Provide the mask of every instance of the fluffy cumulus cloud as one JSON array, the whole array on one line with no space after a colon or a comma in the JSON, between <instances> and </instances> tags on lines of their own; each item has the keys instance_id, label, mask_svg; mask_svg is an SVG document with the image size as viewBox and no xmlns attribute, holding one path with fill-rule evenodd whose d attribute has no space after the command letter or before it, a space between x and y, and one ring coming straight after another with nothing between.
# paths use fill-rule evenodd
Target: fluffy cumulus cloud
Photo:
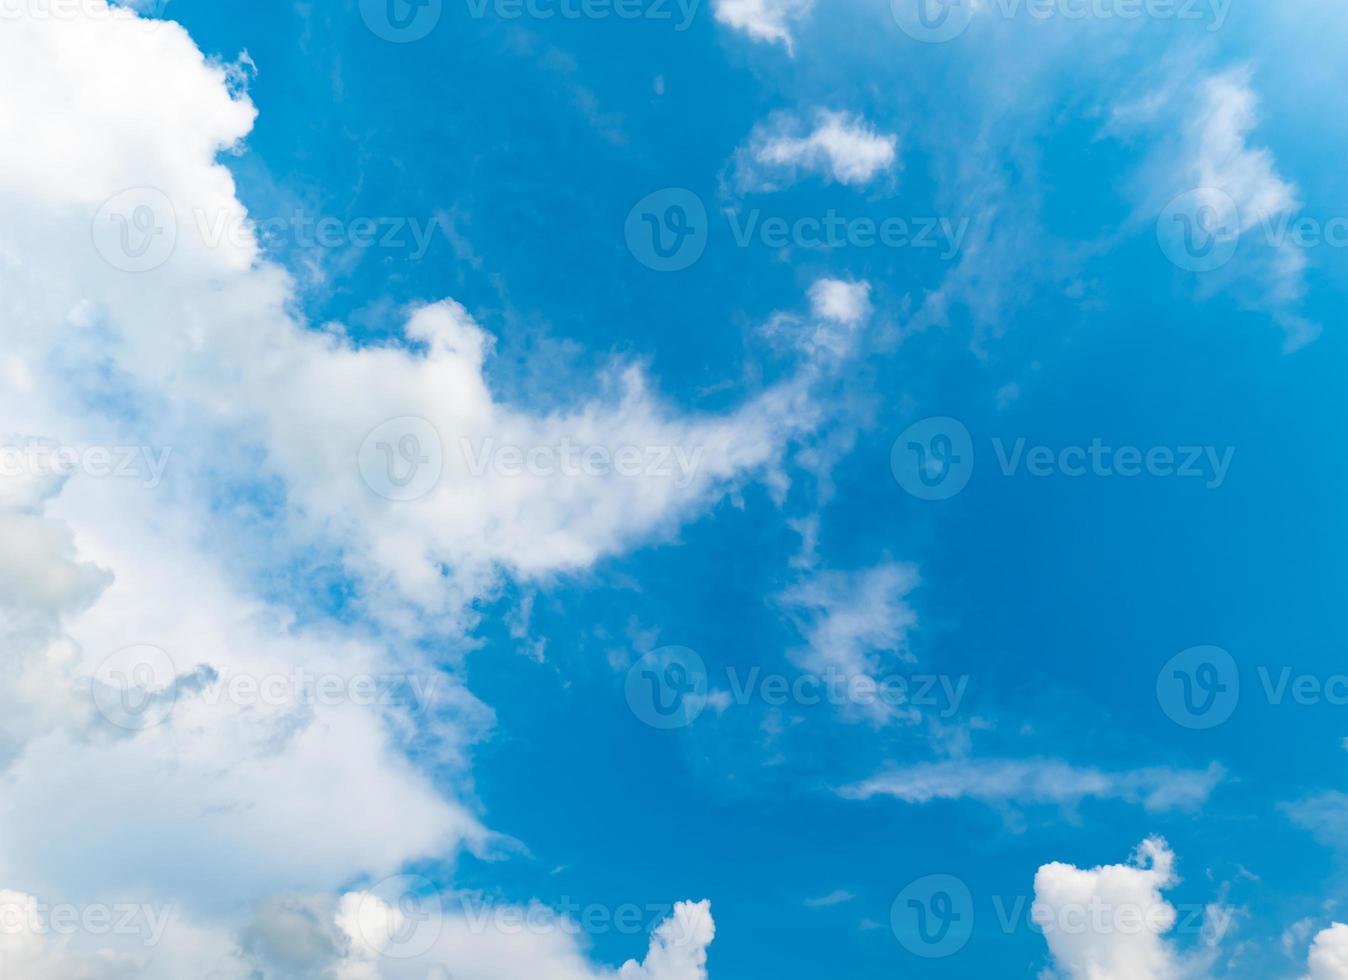
<instances>
[{"instance_id":1,"label":"fluffy cumulus cloud","mask_svg":"<svg viewBox=\"0 0 1348 980\"><path fill-rule=\"evenodd\" d=\"M1348 980L1348 925L1334 922L1331 926L1319 932L1313 939L1308 956L1306 980Z\"/></svg>"},{"instance_id":2,"label":"fluffy cumulus cloud","mask_svg":"<svg viewBox=\"0 0 1348 980\"><path fill-rule=\"evenodd\" d=\"M1059 861L1042 866L1035 875L1034 919L1043 929L1056 969L1065 980L1174 980L1185 975L1181 956L1165 937L1177 921L1175 909L1162 894L1177 883L1174 854L1161 839L1149 839L1141 845L1130 863L1083 869ZM1078 919L1085 927L1071 926Z\"/></svg>"},{"instance_id":3,"label":"fluffy cumulus cloud","mask_svg":"<svg viewBox=\"0 0 1348 980\"><path fill-rule=\"evenodd\" d=\"M935 800L973 799L992 805L1039 805L1074 806L1087 799L1111 799L1141 804L1148 811L1197 808L1203 804L1225 773L1216 763L1205 770L1184 770L1161 767L1109 772L1092 767L1079 767L1056 759L951 759L894 769L841 790L844 796L861 800L883 795L912 803L924 803Z\"/></svg>"},{"instance_id":4,"label":"fluffy cumulus cloud","mask_svg":"<svg viewBox=\"0 0 1348 980\"><path fill-rule=\"evenodd\" d=\"M816 175L850 186L863 187L894 169L897 161L897 135L883 133L863 118L847 112L819 110L811 122L789 113L778 114L755 127L747 145L738 152L735 163L735 184L740 191L774 191L790 185L805 176Z\"/></svg>"},{"instance_id":5,"label":"fluffy cumulus cloud","mask_svg":"<svg viewBox=\"0 0 1348 980\"><path fill-rule=\"evenodd\" d=\"M1306 254L1290 228L1301 207L1298 188L1281 174L1273 150L1256 144L1253 135L1259 122L1259 99L1248 67L1172 83L1165 92L1118 108L1116 123L1125 130L1142 126L1179 128L1180 140L1159 152L1156 161L1142 173L1146 217L1160 214L1158 231L1164 250L1184 268L1201 272L1207 289L1229 289L1251 308L1269 311L1288 333L1289 348L1312 340L1320 328L1299 315L1297 307L1305 291Z\"/></svg>"},{"instance_id":6,"label":"fluffy cumulus cloud","mask_svg":"<svg viewBox=\"0 0 1348 980\"><path fill-rule=\"evenodd\" d=\"M715 15L718 21L745 34L756 41L782 44L789 53L794 53L794 40L791 31L792 24L807 15L812 7L812 0L716 0Z\"/></svg>"},{"instance_id":7,"label":"fluffy cumulus cloud","mask_svg":"<svg viewBox=\"0 0 1348 980\"><path fill-rule=\"evenodd\" d=\"M453 665L419 652L423 622L466 631L469 606L506 575L527 578L578 569L678 523L724 492L773 469L792 428L810 425L809 379L793 378L721 416L688 416L663 405L637 368L617 364L595 391L567 408L540 414L495 398L483 376L492 340L467 310L449 299L409 311L401 343L370 347L296 321L291 280L248 236L213 239L204 230L249 221L218 155L248 135L255 116L237 68L207 60L181 27L89 1L75 17L9 17L0 36L0 92L42 94L0 101L0 416L6 419L0 499L0 637L10 680L0 697L0 767L7 803L0 815L0 885L17 905L173 909L172 923L150 949L139 935L67 935L41 916L0 937L6 977L287 977L306 956L338 980L426 975L431 965L456 977L600 977L570 933L482 937L452 917L419 972L354 942L337 896L354 882L386 880L412 860L494 848L468 791L470 746L492 726L491 710L469 695ZM678 980L702 977L712 924L706 906L679 906L626 976ZM305 574L314 558L339 569L362 599L356 619L333 624L284 588L292 567ZM317 896L273 905L267 896Z\"/></svg>"}]
</instances>

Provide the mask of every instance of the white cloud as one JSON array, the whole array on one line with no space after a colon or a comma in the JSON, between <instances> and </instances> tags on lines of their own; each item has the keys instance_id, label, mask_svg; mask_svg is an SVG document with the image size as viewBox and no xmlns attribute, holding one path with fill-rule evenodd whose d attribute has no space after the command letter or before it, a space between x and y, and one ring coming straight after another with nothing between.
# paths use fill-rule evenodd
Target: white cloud
<instances>
[{"instance_id":1,"label":"white cloud","mask_svg":"<svg viewBox=\"0 0 1348 980\"><path fill-rule=\"evenodd\" d=\"M363 347L295 321L289 275L263 259L253 240L209 242L201 224L247 220L228 172L215 157L248 134L255 114L231 68L208 62L180 26L90 4L101 16L8 19L0 39L0 140L11 148L0 182L0 413L15 434L86 444L171 447L170 464L159 487L83 474L0 479L0 639L12 681L0 694L0 769L7 795L0 821L0 885L82 907L130 893L175 908L175 922L160 947L105 954L29 935L5 940L21 975L64 980L129 955L146 980L212 975L227 980L255 975L237 936L253 904L277 894L334 895L353 881L393 873L409 862L493 845L470 797L468 752L492 721L455 675L411 644L427 620L442 634L472 625L467 607L509 573L524 579L579 568L670 528L746 480L772 470L794 425L809 425L808 375L791 380L724 416L687 416L661 403L637 368L616 364L601 389L556 412L538 413L493 397L484 373L492 342L465 309L449 300L412 311L400 346ZM475 475L459 438L475 453L486 445L677 449L696 464L690 472L592 475ZM361 480L361 443L383 421L412 415L426 421L441 443L443 476L416 501L390 501ZM177 701L166 719L143 730L118 730L94 708L95 673L111 652L136 644L158 647L171 662L156 703ZM296 689L266 702L224 695L226 678L291 678L298 667L341 678L411 676L435 687L434 711L343 701L315 704ZM455 977L601 977L568 935L533 944L503 937L483 957L463 925ZM287 574L308 562L339 562L366 598L365 619L331 624L287 591ZM152 244L177 239L158 268L130 274L106 250L127 188L147 188ZM710 915L692 948L673 944L666 929L628 976L667 980L702 978ZM357 956L343 980L379 973ZM681 906L674 919L692 930L695 906ZM408 759L409 744L438 778Z\"/></svg>"},{"instance_id":2,"label":"white cloud","mask_svg":"<svg viewBox=\"0 0 1348 980\"><path fill-rule=\"evenodd\" d=\"M828 278L821 278L810 287L809 294L814 316L849 327L855 326L864 320L871 313L870 284L864 281L851 281Z\"/></svg>"},{"instance_id":3,"label":"white cloud","mask_svg":"<svg viewBox=\"0 0 1348 980\"><path fill-rule=\"evenodd\" d=\"M792 652L792 659L802 668L818 674L834 673L849 677L879 677L887 658L911 663L908 636L916 624L916 615L905 599L919 581L915 566L890 562L856 572L826 571L812 572L777 596L777 603L789 614L808 645ZM874 707L878 718L887 717L895 710L878 699Z\"/></svg>"},{"instance_id":4,"label":"white cloud","mask_svg":"<svg viewBox=\"0 0 1348 980\"><path fill-rule=\"evenodd\" d=\"M742 190L765 191L777 190L796 182L802 175L817 174L844 184L862 187L895 167L898 137L880 131L860 117L846 112L819 110L812 129L792 114L779 114L756 127L747 146L739 151L736 162L736 184Z\"/></svg>"},{"instance_id":5,"label":"white cloud","mask_svg":"<svg viewBox=\"0 0 1348 980\"><path fill-rule=\"evenodd\" d=\"M1277 159L1268 147L1253 145L1251 137L1259 121L1258 102L1249 68L1242 68L1203 77L1194 86L1176 85L1165 96L1151 98L1115 119L1126 128L1137 121L1173 129L1176 115L1181 118L1179 150L1166 150L1144 176L1150 185L1145 207L1148 217L1161 214L1160 234L1175 252L1185 225L1171 223L1204 221L1218 231L1220 239L1233 242L1234 256L1202 271L1204 289L1227 288L1249 308L1268 311L1287 332L1287 345L1290 349L1312 340L1320 328L1296 312L1305 291L1306 254L1289 230L1289 224L1301 207L1297 186L1280 174Z\"/></svg>"},{"instance_id":6,"label":"white cloud","mask_svg":"<svg viewBox=\"0 0 1348 980\"><path fill-rule=\"evenodd\" d=\"M1139 848L1130 864L1102 866L1085 870L1058 861L1041 867L1035 877L1034 921L1042 927L1057 970L1068 980L1175 980L1184 975L1182 957L1164 937L1175 925L1176 911L1161 894L1177 883L1173 854L1162 839L1148 839ZM1125 915L1133 928L1121 928ZM1071 927L1077 920L1086 924L1081 928Z\"/></svg>"},{"instance_id":7,"label":"white cloud","mask_svg":"<svg viewBox=\"0 0 1348 980\"><path fill-rule=\"evenodd\" d=\"M887 795L913 804L938 800L973 799L992 805L1009 804L1073 806L1086 799L1111 799L1140 804L1147 810L1193 809L1204 803L1225 772L1215 764L1204 770L1183 770L1161 767L1111 772L1089 767L1078 767L1055 759L951 759L894 769L841 790L843 795L857 800Z\"/></svg>"},{"instance_id":8,"label":"white cloud","mask_svg":"<svg viewBox=\"0 0 1348 980\"><path fill-rule=\"evenodd\" d=\"M715 15L718 21L746 34L755 41L783 44L789 53L794 53L794 42L790 29L792 23L804 18L812 8L814 0L716 0Z\"/></svg>"},{"instance_id":9,"label":"white cloud","mask_svg":"<svg viewBox=\"0 0 1348 980\"><path fill-rule=\"evenodd\" d=\"M1334 922L1331 926L1321 931L1314 937L1308 955L1306 980L1348 980L1348 925Z\"/></svg>"}]
</instances>

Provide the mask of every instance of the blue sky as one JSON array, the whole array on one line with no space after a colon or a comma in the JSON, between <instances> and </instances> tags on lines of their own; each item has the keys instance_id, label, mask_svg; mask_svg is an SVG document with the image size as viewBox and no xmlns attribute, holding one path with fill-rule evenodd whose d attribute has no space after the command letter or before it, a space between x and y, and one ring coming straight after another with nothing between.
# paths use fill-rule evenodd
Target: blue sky
<instances>
[{"instance_id":1,"label":"blue sky","mask_svg":"<svg viewBox=\"0 0 1348 980\"><path fill-rule=\"evenodd\" d=\"M183 0L135 13L88 0L70 15L33 0L15 6L0 38L0 199L15 220L0 236L6 482L0 518L16 548L0 566L0 633L16 664L0 746L12 803L0 829L0 908L173 910L163 936L49 927L0 935L0 964L17 977L419 978L1021 977L1159 980L1186 977L1348 978L1345 897L1345 552L1341 314L1348 221L1339 11L1329 2L1274 9L1245 3L741 0L584 6L559 0L220 4ZM98 471L97 448L170 449L161 480L118 480ZM328 701L298 682L277 702L230 681L292 677L298 668L337 681ZM513 931L498 916L533 904L581 923ZM352 692L365 677L396 693L430 684L428 702L367 703ZM561 444L596 453L604 472L566 473ZM64 470L31 448L75 446ZM1102 907L1113 919L1075 929L1073 914ZM399 925L431 907L434 936Z\"/></svg>"}]
</instances>

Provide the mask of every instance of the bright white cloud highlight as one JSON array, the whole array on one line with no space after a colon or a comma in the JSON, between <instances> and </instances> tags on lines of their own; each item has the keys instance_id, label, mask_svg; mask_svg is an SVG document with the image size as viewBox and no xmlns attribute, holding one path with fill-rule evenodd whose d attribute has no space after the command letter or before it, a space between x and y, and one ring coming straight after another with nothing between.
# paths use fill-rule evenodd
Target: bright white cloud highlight
<instances>
[{"instance_id":1,"label":"bright white cloud highlight","mask_svg":"<svg viewBox=\"0 0 1348 980\"><path fill-rule=\"evenodd\" d=\"M755 41L783 44L788 53L794 53L794 41L790 28L793 23L805 17L812 8L812 0L715 0L715 16L718 21L747 35Z\"/></svg>"},{"instance_id":2,"label":"bright white cloud highlight","mask_svg":"<svg viewBox=\"0 0 1348 980\"><path fill-rule=\"evenodd\" d=\"M1087 799L1109 799L1141 804L1148 811L1187 810L1201 806L1225 774L1216 763L1205 770L1182 770L1160 767L1113 772L1090 767L1078 767L1056 759L951 759L897 768L841 790L843 796L860 800L884 795L917 804L938 800L974 799L990 805L1008 804L1074 806Z\"/></svg>"},{"instance_id":3,"label":"bright white cloud highlight","mask_svg":"<svg viewBox=\"0 0 1348 980\"><path fill-rule=\"evenodd\" d=\"M1129 864L1107 865L1085 870L1059 861L1042 866L1036 874L1034 919L1043 929L1055 965L1065 980L1175 980L1183 975L1181 957L1164 937L1175 925L1175 911L1161 893L1177 883L1174 855L1162 839L1145 840ZM1089 924L1085 929L1067 927L1078 919ZM1092 909L1103 910L1093 922L1088 912ZM1125 916L1134 928L1121 927Z\"/></svg>"},{"instance_id":4,"label":"bright white cloud highlight","mask_svg":"<svg viewBox=\"0 0 1348 980\"><path fill-rule=\"evenodd\" d=\"M1348 924L1334 923L1314 936L1308 955L1307 972L1304 980L1348 980Z\"/></svg>"},{"instance_id":5,"label":"bright white cloud highlight","mask_svg":"<svg viewBox=\"0 0 1348 980\"><path fill-rule=\"evenodd\" d=\"M737 154L736 181L740 190L771 191L790 185L806 175L817 175L851 186L862 187L894 168L897 157L897 136L880 132L861 117L845 112L822 110L816 114L812 128L792 114L780 114L755 128L746 147Z\"/></svg>"}]
</instances>

